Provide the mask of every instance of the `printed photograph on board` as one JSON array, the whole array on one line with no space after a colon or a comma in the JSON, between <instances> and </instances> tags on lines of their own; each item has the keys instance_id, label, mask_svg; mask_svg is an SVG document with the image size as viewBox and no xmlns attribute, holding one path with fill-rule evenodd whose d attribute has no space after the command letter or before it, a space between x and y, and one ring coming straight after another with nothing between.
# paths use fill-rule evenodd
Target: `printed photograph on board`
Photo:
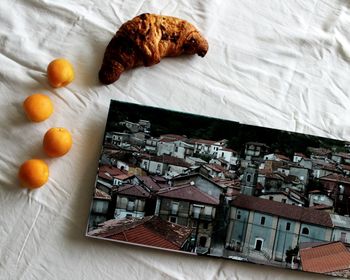
<instances>
[{"instance_id":1,"label":"printed photograph on board","mask_svg":"<svg viewBox=\"0 0 350 280\"><path fill-rule=\"evenodd\" d=\"M200 255L226 258L233 260L350 278L350 143L337 140L243 124L236 122L127 103L111 101L93 195L86 235L90 237Z\"/></svg>"}]
</instances>

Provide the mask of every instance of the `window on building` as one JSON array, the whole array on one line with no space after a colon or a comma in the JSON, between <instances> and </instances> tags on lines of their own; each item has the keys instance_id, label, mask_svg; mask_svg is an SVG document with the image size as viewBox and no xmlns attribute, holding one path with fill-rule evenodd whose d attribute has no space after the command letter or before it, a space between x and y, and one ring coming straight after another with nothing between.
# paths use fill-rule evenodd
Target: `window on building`
<instances>
[{"instance_id":1,"label":"window on building","mask_svg":"<svg viewBox=\"0 0 350 280\"><path fill-rule=\"evenodd\" d=\"M205 236L201 236L199 240L199 246L201 247L205 247L206 246L207 238Z\"/></svg>"},{"instance_id":2,"label":"window on building","mask_svg":"<svg viewBox=\"0 0 350 280\"><path fill-rule=\"evenodd\" d=\"M247 182L250 182L251 180L251 175L249 173L246 178Z\"/></svg>"},{"instance_id":3,"label":"window on building","mask_svg":"<svg viewBox=\"0 0 350 280\"><path fill-rule=\"evenodd\" d=\"M255 239L255 247L254 249L258 251L261 251L263 243L263 240L261 239Z\"/></svg>"},{"instance_id":4,"label":"window on building","mask_svg":"<svg viewBox=\"0 0 350 280\"><path fill-rule=\"evenodd\" d=\"M204 215L207 216L211 216L212 212L212 207L210 206L205 206L204 209Z\"/></svg>"},{"instance_id":5,"label":"window on building","mask_svg":"<svg viewBox=\"0 0 350 280\"><path fill-rule=\"evenodd\" d=\"M242 212L238 211L236 217L236 219L240 220L241 218L241 213Z\"/></svg>"},{"instance_id":6,"label":"window on building","mask_svg":"<svg viewBox=\"0 0 350 280\"><path fill-rule=\"evenodd\" d=\"M269 196L269 200L273 200L273 196Z\"/></svg>"},{"instance_id":7,"label":"window on building","mask_svg":"<svg viewBox=\"0 0 350 280\"><path fill-rule=\"evenodd\" d=\"M260 225L264 225L265 223L265 217L261 217L260 223L262 224Z\"/></svg>"},{"instance_id":8,"label":"window on building","mask_svg":"<svg viewBox=\"0 0 350 280\"><path fill-rule=\"evenodd\" d=\"M196 205L194 204L192 208L192 212L193 216L195 219L199 219L201 212L202 208L204 208L204 206L200 205Z\"/></svg>"},{"instance_id":9,"label":"window on building","mask_svg":"<svg viewBox=\"0 0 350 280\"><path fill-rule=\"evenodd\" d=\"M287 222L286 225L286 231L289 231L291 226L291 223Z\"/></svg>"},{"instance_id":10,"label":"window on building","mask_svg":"<svg viewBox=\"0 0 350 280\"><path fill-rule=\"evenodd\" d=\"M129 199L128 203L127 204L127 211L134 211L135 203L136 202L132 199Z\"/></svg>"},{"instance_id":11,"label":"window on building","mask_svg":"<svg viewBox=\"0 0 350 280\"><path fill-rule=\"evenodd\" d=\"M177 217L170 216L169 218L169 222L173 223L177 223Z\"/></svg>"},{"instance_id":12,"label":"window on building","mask_svg":"<svg viewBox=\"0 0 350 280\"><path fill-rule=\"evenodd\" d=\"M286 199L282 199L282 203L286 203L288 201Z\"/></svg>"},{"instance_id":13,"label":"window on building","mask_svg":"<svg viewBox=\"0 0 350 280\"><path fill-rule=\"evenodd\" d=\"M309 229L306 227L305 226L302 230L302 234L308 235L309 233Z\"/></svg>"},{"instance_id":14,"label":"window on building","mask_svg":"<svg viewBox=\"0 0 350 280\"><path fill-rule=\"evenodd\" d=\"M96 213L107 213L108 207L108 202L107 202L103 200L94 200L93 205L93 211Z\"/></svg>"},{"instance_id":15,"label":"window on building","mask_svg":"<svg viewBox=\"0 0 350 280\"><path fill-rule=\"evenodd\" d=\"M346 233L345 232L341 232L340 240L343 242L346 242Z\"/></svg>"},{"instance_id":16,"label":"window on building","mask_svg":"<svg viewBox=\"0 0 350 280\"><path fill-rule=\"evenodd\" d=\"M221 157L224 157L224 153L223 151Z\"/></svg>"},{"instance_id":17,"label":"window on building","mask_svg":"<svg viewBox=\"0 0 350 280\"><path fill-rule=\"evenodd\" d=\"M178 152L178 147L176 145L175 150L175 152Z\"/></svg>"},{"instance_id":18,"label":"window on building","mask_svg":"<svg viewBox=\"0 0 350 280\"><path fill-rule=\"evenodd\" d=\"M178 213L179 202L172 202L171 205L171 214L173 215L177 215Z\"/></svg>"}]
</instances>

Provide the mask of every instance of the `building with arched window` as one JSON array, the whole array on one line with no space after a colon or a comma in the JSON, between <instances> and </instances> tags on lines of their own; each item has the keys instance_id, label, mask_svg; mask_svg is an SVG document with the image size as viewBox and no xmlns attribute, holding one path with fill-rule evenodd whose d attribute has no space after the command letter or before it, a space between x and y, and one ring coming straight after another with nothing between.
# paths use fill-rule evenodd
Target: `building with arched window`
<instances>
[{"instance_id":1,"label":"building with arched window","mask_svg":"<svg viewBox=\"0 0 350 280\"><path fill-rule=\"evenodd\" d=\"M263 199L257 197L240 194L233 199L230 203L230 218L226 238L226 248L228 256L239 252L247 257L269 261L271 260L284 262L286 258L286 251L297 247L302 243L309 243L330 241L332 237L333 224L329 213L321 211L283 203L271 200Z\"/></svg>"}]
</instances>

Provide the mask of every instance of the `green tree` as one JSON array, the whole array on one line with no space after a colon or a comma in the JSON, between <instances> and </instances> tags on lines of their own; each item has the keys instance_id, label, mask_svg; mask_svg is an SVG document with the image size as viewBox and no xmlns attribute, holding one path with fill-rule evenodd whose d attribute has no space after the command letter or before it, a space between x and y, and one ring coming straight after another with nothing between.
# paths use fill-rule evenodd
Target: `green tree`
<instances>
[{"instance_id":1,"label":"green tree","mask_svg":"<svg viewBox=\"0 0 350 280\"><path fill-rule=\"evenodd\" d=\"M292 248L286 251L286 257L285 261L288 263L291 263L293 258L293 256L297 256L299 251L299 249L298 244L296 247L292 249Z\"/></svg>"}]
</instances>

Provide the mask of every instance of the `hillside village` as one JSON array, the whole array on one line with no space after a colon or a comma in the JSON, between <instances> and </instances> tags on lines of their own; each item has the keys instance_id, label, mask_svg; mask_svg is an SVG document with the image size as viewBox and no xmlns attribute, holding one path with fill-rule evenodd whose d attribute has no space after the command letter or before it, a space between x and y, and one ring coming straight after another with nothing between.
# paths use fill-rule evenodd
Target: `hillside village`
<instances>
[{"instance_id":1,"label":"hillside village","mask_svg":"<svg viewBox=\"0 0 350 280\"><path fill-rule=\"evenodd\" d=\"M90 217L88 235L174 250L180 250L199 254L217 256L243 261L266 264L340 276L350 276L350 254L349 250L350 236L350 158L349 145L344 144L344 151L336 151L322 147L308 147L306 154L296 150L291 158L282 151L273 151L266 143L248 142L241 147L229 147L227 139L200 139L174 134L165 134L155 137L151 135L151 123L146 120L131 122L126 120L119 123L118 131L106 132L103 151L100 160Z\"/></svg>"}]
</instances>

